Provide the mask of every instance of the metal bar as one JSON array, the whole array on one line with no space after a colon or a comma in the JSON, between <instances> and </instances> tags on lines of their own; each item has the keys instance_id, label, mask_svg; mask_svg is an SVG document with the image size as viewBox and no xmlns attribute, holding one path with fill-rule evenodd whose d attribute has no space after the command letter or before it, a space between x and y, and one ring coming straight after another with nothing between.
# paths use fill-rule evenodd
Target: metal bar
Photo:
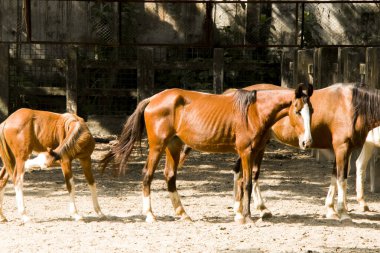
<instances>
[{"instance_id":1,"label":"metal bar","mask_svg":"<svg viewBox=\"0 0 380 253\"><path fill-rule=\"evenodd\" d=\"M302 14L301 19L301 40L300 47L303 48L304 46L304 17L305 13L304 10L305 12L304 8L304 6L305 8L304 3L302 3L301 8L301 16Z\"/></svg>"},{"instance_id":2,"label":"metal bar","mask_svg":"<svg viewBox=\"0 0 380 253\"><path fill-rule=\"evenodd\" d=\"M110 2L133 3L282 3L286 4L287 3L312 3L310 4L317 3L378 3L378 1L372 0L355 0L351 1L345 0L312 0L310 1L300 0L246 0L218 0L100 0L100 2ZM71 0L69 1L85 2L99 2L99 0ZM54 0L57 1L67 1L69 0ZM50 0L45 0L48 1Z\"/></svg>"}]
</instances>

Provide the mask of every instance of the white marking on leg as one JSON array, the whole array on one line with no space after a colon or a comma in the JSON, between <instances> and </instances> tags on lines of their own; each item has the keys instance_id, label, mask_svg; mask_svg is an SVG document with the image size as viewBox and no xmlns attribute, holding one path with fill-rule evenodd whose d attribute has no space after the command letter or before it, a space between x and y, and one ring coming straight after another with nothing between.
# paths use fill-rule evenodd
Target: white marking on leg
<instances>
[{"instance_id":1,"label":"white marking on leg","mask_svg":"<svg viewBox=\"0 0 380 253\"><path fill-rule=\"evenodd\" d=\"M152 212L151 205L151 200L150 195L148 196L143 196L143 214L146 215L146 222L151 223L155 221L156 221L156 219Z\"/></svg>"},{"instance_id":2,"label":"white marking on leg","mask_svg":"<svg viewBox=\"0 0 380 253\"><path fill-rule=\"evenodd\" d=\"M71 190L69 194L70 198L69 207L69 211L71 215L74 219L76 221L82 220L84 218L78 214L77 208L75 202L75 188L74 179L72 176L69 180L69 183L71 187Z\"/></svg>"},{"instance_id":3,"label":"white marking on leg","mask_svg":"<svg viewBox=\"0 0 380 253\"><path fill-rule=\"evenodd\" d=\"M365 175L368 163L372 155L373 149L374 149L374 145L370 142L366 142L363 146L362 150L359 156L356 161L356 186L357 200L359 203L363 211L367 211L368 207L364 199L364 185ZM367 140L368 138L370 135L368 135Z\"/></svg>"},{"instance_id":4,"label":"white marking on leg","mask_svg":"<svg viewBox=\"0 0 380 253\"><path fill-rule=\"evenodd\" d=\"M25 206L24 204L23 185L23 175L21 175L18 179L15 185L16 199L18 210L19 214L20 214L24 223L28 222L30 219L26 214Z\"/></svg>"},{"instance_id":5,"label":"white marking on leg","mask_svg":"<svg viewBox=\"0 0 380 253\"><path fill-rule=\"evenodd\" d=\"M350 218L347 211L345 202L346 202L347 181L347 179L346 178L343 182L337 181L338 191L337 207L337 211L340 216L341 219L350 219Z\"/></svg>"},{"instance_id":6,"label":"white marking on leg","mask_svg":"<svg viewBox=\"0 0 380 253\"><path fill-rule=\"evenodd\" d=\"M185 219L187 220L191 220L191 219L187 214L185 211L180 199L180 197L177 191L173 191L175 192L169 192L169 195L173 206L176 214L177 215L181 216L182 221L183 220Z\"/></svg>"},{"instance_id":7,"label":"white marking on leg","mask_svg":"<svg viewBox=\"0 0 380 253\"><path fill-rule=\"evenodd\" d=\"M100 206L98 202L97 192L96 188L96 184L95 183L92 185L88 184L91 193L93 205L95 211L101 219L102 218L106 216L101 212Z\"/></svg>"},{"instance_id":8,"label":"white marking on leg","mask_svg":"<svg viewBox=\"0 0 380 253\"><path fill-rule=\"evenodd\" d=\"M260 211L260 217L263 218L267 218L272 216L271 211L266 207L263 199L262 196L259 185L258 180L254 180L253 183L253 191L254 207L258 210Z\"/></svg>"},{"instance_id":9,"label":"white marking on leg","mask_svg":"<svg viewBox=\"0 0 380 253\"><path fill-rule=\"evenodd\" d=\"M329 218L338 218L334 206L334 200L336 189L336 178L337 177L333 176L331 177L331 181L328 193L326 197L325 204L327 211L326 217Z\"/></svg>"}]
</instances>

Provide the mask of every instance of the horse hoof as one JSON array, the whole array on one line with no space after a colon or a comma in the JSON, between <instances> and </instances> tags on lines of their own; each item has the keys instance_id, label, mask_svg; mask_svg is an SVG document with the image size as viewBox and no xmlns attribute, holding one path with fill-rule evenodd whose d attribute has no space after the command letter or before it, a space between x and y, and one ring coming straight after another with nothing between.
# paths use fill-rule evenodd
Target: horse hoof
<instances>
[{"instance_id":1,"label":"horse hoof","mask_svg":"<svg viewBox=\"0 0 380 253\"><path fill-rule=\"evenodd\" d=\"M5 216L1 216L0 219L0 223L3 223L8 222L8 221Z\"/></svg>"},{"instance_id":2,"label":"horse hoof","mask_svg":"<svg viewBox=\"0 0 380 253\"><path fill-rule=\"evenodd\" d=\"M182 217L181 216L181 221L189 222L193 222L193 220L187 215Z\"/></svg>"},{"instance_id":3,"label":"horse hoof","mask_svg":"<svg viewBox=\"0 0 380 253\"><path fill-rule=\"evenodd\" d=\"M362 211L365 212L369 212L370 210L368 206L369 205L366 205L362 206Z\"/></svg>"},{"instance_id":4,"label":"horse hoof","mask_svg":"<svg viewBox=\"0 0 380 253\"><path fill-rule=\"evenodd\" d=\"M31 221L31 220L28 216L24 215L22 217L22 221L23 223L27 223Z\"/></svg>"},{"instance_id":5,"label":"horse hoof","mask_svg":"<svg viewBox=\"0 0 380 253\"><path fill-rule=\"evenodd\" d=\"M344 213L342 215L341 213L340 220L341 221L351 221L352 220L350 216L348 214Z\"/></svg>"},{"instance_id":6,"label":"horse hoof","mask_svg":"<svg viewBox=\"0 0 380 253\"><path fill-rule=\"evenodd\" d=\"M144 220L148 223L153 223L157 221L155 217L156 216L151 215L147 215L146 220Z\"/></svg>"},{"instance_id":7,"label":"horse hoof","mask_svg":"<svg viewBox=\"0 0 380 253\"><path fill-rule=\"evenodd\" d=\"M246 218L245 216L245 224L254 224L255 223L251 217L247 216Z\"/></svg>"},{"instance_id":8,"label":"horse hoof","mask_svg":"<svg viewBox=\"0 0 380 253\"><path fill-rule=\"evenodd\" d=\"M72 217L76 222L79 221L83 221L83 217L81 215L77 214L73 214Z\"/></svg>"},{"instance_id":9,"label":"horse hoof","mask_svg":"<svg viewBox=\"0 0 380 253\"><path fill-rule=\"evenodd\" d=\"M99 219L104 220L108 218L102 213L102 212L98 212L97 214Z\"/></svg>"},{"instance_id":10,"label":"horse hoof","mask_svg":"<svg viewBox=\"0 0 380 253\"><path fill-rule=\"evenodd\" d=\"M335 220L339 220L339 216L335 213L327 213L326 216L327 219Z\"/></svg>"},{"instance_id":11,"label":"horse hoof","mask_svg":"<svg viewBox=\"0 0 380 253\"><path fill-rule=\"evenodd\" d=\"M272 217L273 216L271 212L268 210L264 210L266 211L262 211L260 215L260 218L263 219L267 219Z\"/></svg>"}]
</instances>

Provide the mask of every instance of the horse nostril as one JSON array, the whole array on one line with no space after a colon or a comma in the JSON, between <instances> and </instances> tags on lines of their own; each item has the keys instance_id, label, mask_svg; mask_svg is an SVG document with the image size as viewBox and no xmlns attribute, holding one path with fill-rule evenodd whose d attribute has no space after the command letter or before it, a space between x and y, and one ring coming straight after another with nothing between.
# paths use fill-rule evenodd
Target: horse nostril
<instances>
[{"instance_id":1,"label":"horse nostril","mask_svg":"<svg viewBox=\"0 0 380 253\"><path fill-rule=\"evenodd\" d=\"M306 142L304 141L302 141L302 146L305 147L306 146Z\"/></svg>"}]
</instances>

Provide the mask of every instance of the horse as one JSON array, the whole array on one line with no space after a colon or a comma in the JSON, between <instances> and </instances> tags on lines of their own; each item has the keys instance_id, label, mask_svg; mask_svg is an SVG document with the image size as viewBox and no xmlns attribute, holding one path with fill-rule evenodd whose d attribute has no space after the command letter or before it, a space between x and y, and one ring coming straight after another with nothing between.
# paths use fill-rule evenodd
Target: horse
<instances>
[{"instance_id":1,"label":"horse","mask_svg":"<svg viewBox=\"0 0 380 253\"><path fill-rule=\"evenodd\" d=\"M99 217L105 217L100 208L97 198L96 185L91 169L91 155L95 146L95 141L83 119L73 114L67 113L61 114L45 111L34 110L25 108L21 108L10 115L5 121L0 124L0 155L4 165L0 173L0 221L5 222L7 220L3 213L2 204L6 185L10 175L14 184L16 195L16 199L18 210L23 222L27 222L31 219L27 216L24 201L23 192L24 172L36 167L48 168L60 163L70 198L69 210L72 217L76 220L80 220L83 218L78 213L74 198L75 198L74 180L71 167L73 159L79 159L83 171L91 192L94 209ZM34 159L28 159L33 151L39 153Z\"/></svg>"},{"instance_id":2,"label":"horse","mask_svg":"<svg viewBox=\"0 0 380 253\"><path fill-rule=\"evenodd\" d=\"M350 219L347 209L346 198L346 193L348 170L348 166L351 153L354 148L361 148L365 142L362 152L357 161L358 172L357 173L357 199L364 211L369 210L363 196L363 168L365 168L374 143L379 140L378 132L370 132L371 129L380 125L380 114L375 108L380 105L380 93L375 90L370 90L360 87L352 83L350 84L336 84L319 90L315 90L314 94L310 99L313 111L311 123L311 130L313 138L313 142L310 148L325 149L330 149L334 151L335 155L335 162L332 174L329 190L326 198L325 205L327 209L326 217L334 219ZM271 132L273 138L288 145L298 147L297 136L294 128L289 124L290 120L289 117L284 117L272 126ZM266 207L262 198L258 186L253 194L255 206L261 213L261 217L270 217L271 213ZM253 170L254 186L257 186L261 163L264 151L257 156ZM243 89L248 90L255 90L268 89L283 90L288 88L280 87L268 84L251 85ZM240 167L240 161L238 160L235 166L234 188L235 196L239 190L238 182ZM190 148L185 148L181 155L181 164L183 163L186 156L190 151ZM338 186L338 190L337 211L334 206L334 197Z\"/></svg>"},{"instance_id":3,"label":"horse","mask_svg":"<svg viewBox=\"0 0 380 253\"><path fill-rule=\"evenodd\" d=\"M364 182L367 165L373 154L375 147L380 147L380 127L376 127L369 132L366 138L365 142L359 155L355 163L356 167L356 188L357 200L359 204L363 211L368 211L370 210L364 198Z\"/></svg>"},{"instance_id":4,"label":"horse","mask_svg":"<svg viewBox=\"0 0 380 253\"><path fill-rule=\"evenodd\" d=\"M286 90L280 91L254 91L238 90L234 93L219 95L179 89L171 89L165 90L141 101L131 116L127 119L117 143L103 158L101 162L104 169L111 160L118 164L119 171L123 171L133 149L135 142L141 140L144 129L146 130L149 148L147 160L143 169L143 212L148 223L156 220L151 207L150 188L154 172L163 153L167 153L164 173L170 198L176 214L183 220L192 220L185 211L176 188L177 169L181 150L184 144L200 151L219 153L236 153L240 156L242 163L244 194L235 205L237 210L235 217L236 222L243 223L251 221L250 212L250 200L252 189L252 162L260 150L264 149L267 140L270 127L278 120L287 115L291 119L290 123L294 126L300 139L299 144L306 149L312 142L310 133L305 133L304 124L310 124L309 105L309 98L312 94L313 89L300 84L295 91Z\"/></svg>"}]
</instances>

